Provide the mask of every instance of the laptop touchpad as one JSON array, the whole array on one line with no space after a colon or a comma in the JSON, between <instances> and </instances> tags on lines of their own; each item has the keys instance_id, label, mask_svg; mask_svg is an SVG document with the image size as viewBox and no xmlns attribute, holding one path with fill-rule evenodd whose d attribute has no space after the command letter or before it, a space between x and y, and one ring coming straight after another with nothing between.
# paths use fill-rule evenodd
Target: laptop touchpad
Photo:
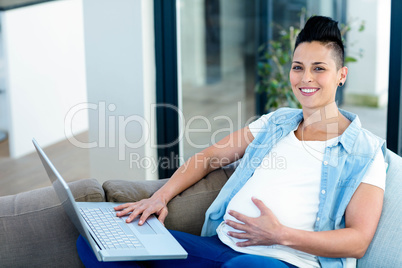
<instances>
[{"instance_id":1,"label":"laptop touchpad","mask_svg":"<svg viewBox=\"0 0 402 268\"><path fill-rule=\"evenodd\" d=\"M149 222L145 222L142 226L138 225L138 221L135 221L131 226L135 228L142 234L156 234L156 233L148 223Z\"/></svg>"},{"instance_id":2,"label":"laptop touchpad","mask_svg":"<svg viewBox=\"0 0 402 268\"><path fill-rule=\"evenodd\" d=\"M148 234L150 234L153 235L158 233L151 227L147 221L142 225L143 226L138 225L139 219L141 217L137 216L131 223L125 223L125 220L129 217L127 216L123 216L125 217L121 217L121 218L125 224L131 228L132 228L136 229L139 233L147 235Z\"/></svg>"}]
</instances>

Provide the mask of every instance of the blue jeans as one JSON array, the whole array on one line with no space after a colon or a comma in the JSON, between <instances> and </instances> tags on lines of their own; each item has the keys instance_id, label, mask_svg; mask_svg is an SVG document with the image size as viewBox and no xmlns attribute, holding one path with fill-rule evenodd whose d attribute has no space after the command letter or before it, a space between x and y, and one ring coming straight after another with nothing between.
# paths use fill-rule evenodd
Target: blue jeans
<instances>
[{"instance_id":1,"label":"blue jeans","mask_svg":"<svg viewBox=\"0 0 402 268\"><path fill-rule=\"evenodd\" d=\"M285 262L269 257L245 254L235 251L221 242L217 236L207 237L201 237L177 231L170 231L171 233L188 253L188 259L167 260L141 261L136 262L132 261L122 262L98 262L92 250L88 245L84 238L80 236L77 241L77 249L81 260L86 268L93 267L162 267L166 268L171 267L189 267L193 268L218 267L222 267L226 268L233 267L265 267L280 268L297 267Z\"/></svg>"}]
</instances>

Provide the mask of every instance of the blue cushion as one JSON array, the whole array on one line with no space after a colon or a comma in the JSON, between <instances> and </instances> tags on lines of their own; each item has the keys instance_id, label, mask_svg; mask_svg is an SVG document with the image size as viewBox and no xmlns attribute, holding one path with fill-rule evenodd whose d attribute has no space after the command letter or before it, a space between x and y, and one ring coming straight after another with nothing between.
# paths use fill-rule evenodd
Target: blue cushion
<instances>
[{"instance_id":1,"label":"blue cushion","mask_svg":"<svg viewBox=\"0 0 402 268\"><path fill-rule=\"evenodd\" d=\"M402 267L402 158L387 149L387 153L385 160L389 165L387 175L383 209L378 228L372 242L363 258L358 261L357 266L374 268L381 267Z\"/></svg>"}]
</instances>

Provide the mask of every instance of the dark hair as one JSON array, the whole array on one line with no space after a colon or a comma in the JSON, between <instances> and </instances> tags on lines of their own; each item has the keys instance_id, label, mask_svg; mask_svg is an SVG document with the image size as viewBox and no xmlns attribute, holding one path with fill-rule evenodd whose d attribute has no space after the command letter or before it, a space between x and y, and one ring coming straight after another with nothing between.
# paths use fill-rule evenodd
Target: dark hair
<instances>
[{"instance_id":1,"label":"dark hair","mask_svg":"<svg viewBox=\"0 0 402 268\"><path fill-rule=\"evenodd\" d=\"M335 58L337 69L339 69L344 66L344 48L340 31L338 27L338 22L328 17L320 16L311 16L307 21L304 27L299 34L296 39L295 46L295 50L298 45L304 42L309 42L317 41L325 45L331 46L333 50Z\"/></svg>"}]
</instances>

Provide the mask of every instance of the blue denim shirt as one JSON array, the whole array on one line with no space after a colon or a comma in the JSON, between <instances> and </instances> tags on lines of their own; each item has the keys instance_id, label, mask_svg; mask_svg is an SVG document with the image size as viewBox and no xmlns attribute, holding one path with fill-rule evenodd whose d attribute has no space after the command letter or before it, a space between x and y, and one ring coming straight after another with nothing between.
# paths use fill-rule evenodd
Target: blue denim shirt
<instances>
[{"instance_id":1,"label":"blue denim shirt","mask_svg":"<svg viewBox=\"0 0 402 268\"><path fill-rule=\"evenodd\" d=\"M319 201L319 208L314 229L318 231L324 231L345 228L345 221L344 216L346 208L353 195L363 178L368 168L372 163L376 153L381 149L385 155L385 141L372 134L361 127L360 121L356 115L341 110L342 114L352 122L340 137L338 144L326 147L322 163L321 178L321 185ZM239 166L224 186L215 200L206 212L204 223L201 236L211 236L216 234L216 229L222 221L229 202L244 185L253 174L264 158L278 141L287 135L296 128L303 118L302 110L298 109L282 108L276 111L269 119L267 123L247 148ZM347 259L318 257L322 267L344 267Z\"/></svg>"}]
</instances>

